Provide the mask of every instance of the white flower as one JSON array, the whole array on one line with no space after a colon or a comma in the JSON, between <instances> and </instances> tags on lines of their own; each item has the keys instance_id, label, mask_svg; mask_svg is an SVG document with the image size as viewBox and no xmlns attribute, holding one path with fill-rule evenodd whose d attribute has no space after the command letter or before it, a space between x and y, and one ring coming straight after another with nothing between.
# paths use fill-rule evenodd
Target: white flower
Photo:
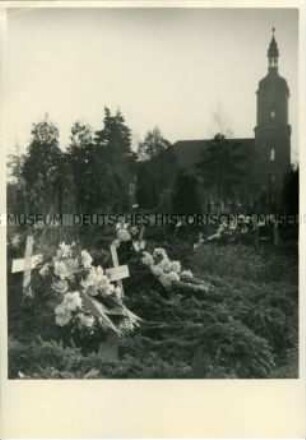
<instances>
[{"instance_id":1,"label":"white flower","mask_svg":"<svg viewBox=\"0 0 306 440\"><path fill-rule=\"evenodd\" d=\"M154 260L152 255L148 252L143 252L141 259L141 261L144 265L151 266L154 264Z\"/></svg>"},{"instance_id":2,"label":"white flower","mask_svg":"<svg viewBox=\"0 0 306 440\"><path fill-rule=\"evenodd\" d=\"M103 268L99 265L100 266L95 267L96 274L100 279L102 276L106 276L104 274L104 272Z\"/></svg>"},{"instance_id":3,"label":"white flower","mask_svg":"<svg viewBox=\"0 0 306 440\"><path fill-rule=\"evenodd\" d=\"M159 264L159 265L162 269L164 273L168 273L171 272L172 268L172 264L166 256Z\"/></svg>"},{"instance_id":4,"label":"white flower","mask_svg":"<svg viewBox=\"0 0 306 440\"><path fill-rule=\"evenodd\" d=\"M95 322L95 318L93 316L89 315L85 315L84 313L80 313L79 315L78 313L78 318L82 326L89 328L92 328Z\"/></svg>"},{"instance_id":5,"label":"white flower","mask_svg":"<svg viewBox=\"0 0 306 440\"><path fill-rule=\"evenodd\" d=\"M175 272L170 272L168 275L168 279L172 282L176 282L180 280L179 275Z\"/></svg>"},{"instance_id":6,"label":"white flower","mask_svg":"<svg viewBox=\"0 0 306 440\"><path fill-rule=\"evenodd\" d=\"M54 264L54 274L63 280L64 279L68 278L70 274L66 265L63 261L56 261L55 259Z\"/></svg>"},{"instance_id":7,"label":"white flower","mask_svg":"<svg viewBox=\"0 0 306 440\"><path fill-rule=\"evenodd\" d=\"M163 273L159 280L164 287L170 287L174 281L179 281L179 276L178 274L174 272L169 272L171 273Z\"/></svg>"},{"instance_id":8,"label":"white flower","mask_svg":"<svg viewBox=\"0 0 306 440\"><path fill-rule=\"evenodd\" d=\"M54 280L51 286L54 291L60 294L63 294L67 292L69 287L67 281L62 279L58 279L60 280Z\"/></svg>"},{"instance_id":9,"label":"white flower","mask_svg":"<svg viewBox=\"0 0 306 440\"><path fill-rule=\"evenodd\" d=\"M233 221L231 221L229 225L229 229L232 231L236 230L238 225L237 226L237 222Z\"/></svg>"},{"instance_id":10,"label":"white flower","mask_svg":"<svg viewBox=\"0 0 306 440\"><path fill-rule=\"evenodd\" d=\"M86 250L82 250L81 253L81 262L84 267L84 268L89 269L91 266L93 260L91 256Z\"/></svg>"},{"instance_id":11,"label":"white flower","mask_svg":"<svg viewBox=\"0 0 306 440\"><path fill-rule=\"evenodd\" d=\"M86 279L81 281L81 286L86 290L87 290L89 294L94 296L98 294L99 290L102 294L109 295L113 294L115 289L114 285L110 281L107 275L105 275L103 270L101 266L95 267L92 266L88 274Z\"/></svg>"},{"instance_id":12,"label":"white flower","mask_svg":"<svg viewBox=\"0 0 306 440\"><path fill-rule=\"evenodd\" d=\"M17 233L16 235L15 233L11 240L11 245L15 248L17 248L19 245L21 241L21 237L20 234Z\"/></svg>"},{"instance_id":13,"label":"white flower","mask_svg":"<svg viewBox=\"0 0 306 440\"><path fill-rule=\"evenodd\" d=\"M71 318L71 313L63 305L62 303L55 308L55 318L56 324L60 326L64 326L68 324L70 322Z\"/></svg>"},{"instance_id":14,"label":"white flower","mask_svg":"<svg viewBox=\"0 0 306 440\"><path fill-rule=\"evenodd\" d=\"M181 272L181 278L190 279L194 278L193 277L193 273L189 270L185 270Z\"/></svg>"},{"instance_id":15,"label":"white flower","mask_svg":"<svg viewBox=\"0 0 306 440\"><path fill-rule=\"evenodd\" d=\"M171 274L167 274L163 273L159 278L160 283L165 287L170 287L172 283L172 282L169 276Z\"/></svg>"},{"instance_id":16,"label":"white flower","mask_svg":"<svg viewBox=\"0 0 306 440\"><path fill-rule=\"evenodd\" d=\"M47 263L43 265L39 271L39 275L43 277L47 276L49 272L49 264Z\"/></svg>"},{"instance_id":17,"label":"white flower","mask_svg":"<svg viewBox=\"0 0 306 440\"><path fill-rule=\"evenodd\" d=\"M66 258L70 257L72 253L71 248L72 247L68 245L64 243L66 242L61 242L59 245L59 249L57 251L57 258Z\"/></svg>"},{"instance_id":18,"label":"white flower","mask_svg":"<svg viewBox=\"0 0 306 440\"><path fill-rule=\"evenodd\" d=\"M91 296L98 296L99 294L98 288L95 286L90 286L85 289L87 294Z\"/></svg>"},{"instance_id":19,"label":"white flower","mask_svg":"<svg viewBox=\"0 0 306 440\"><path fill-rule=\"evenodd\" d=\"M123 221L119 222L118 222L115 227L117 231L120 229L127 229L129 225Z\"/></svg>"},{"instance_id":20,"label":"white flower","mask_svg":"<svg viewBox=\"0 0 306 440\"><path fill-rule=\"evenodd\" d=\"M108 285L107 283L102 289L101 287L102 294L107 296L112 295L115 291L115 286L109 282L108 281Z\"/></svg>"},{"instance_id":21,"label":"white flower","mask_svg":"<svg viewBox=\"0 0 306 440\"><path fill-rule=\"evenodd\" d=\"M131 240L131 236L128 230L121 228L123 229L118 229L117 233L117 237L120 241L125 242L129 241Z\"/></svg>"},{"instance_id":22,"label":"white flower","mask_svg":"<svg viewBox=\"0 0 306 440\"><path fill-rule=\"evenodd\" d=\"M63 326L67 325L70 322L71 316L70 316L66 314L64 315L56 315L55 320L56 324L62 327Z\"/></svg>"},{"instance_id":23,"label":"white flower","mask_svg":"<svg viewBox=\"0 0 306 440\"><path fill-rule=\"evenodd\" d=\"M69 292L65 294L64 298L63 303L62 303L65 308L70 311L76 311L77 309L81 309L82 305L82 299L79 292L77 291L73 292Z\"/></svg>"},{"instance_id":24,"label":"white flower","mask_svg":"<svg viewBox=\"0 0 306 440\"><path fill-rule=\"evenodd\" d=\"M75 274L75 273L79 271L79 263L77 258L69 258L65 260L66 269L68 274L68 278L71 279Z\"/></svg>"},{"instance_id":25,"label":"white flower","mask_svg":"<svg viewBox=\"0 0 306 440\"><path fill-rule=\"evenodd\" d=\"M159 264L157 265L152 265L151 267L151 271L155 276L160 277L164 273L162 268Z\"/></svg>"},{"instance_id":26,"label":"white flower","mask_svg":"<svg viewBox=\"0 0 306 440\"><path fill-rule=\"evenodd\" d=\"M155 258L157 257L168 258L166 250L162 248L155 248L153 252L153 257Z\"/></svg>"},{"instance_id":27,"label":"white flower","mask_svg":"<svg viewBox=\"0 0 306 440\"><path fill-rule=\"evenodd\" d=\"M171 271L175 272L176 273L180 273L181 271L181 263L178 261L173 261L171 264Z\"/></svg>"},{"instance_id":28,"label":"white flower","mask_svg":"<svg viewBox=\"0 0 306 440\"><path fill-rule=\"evenodd\" d=\"M90 270L87 275L86 279L82 280L81 281L81 286L85 289L89 288L94 286L97 287L102 277L104 277L103 270L101 267L102 266L95 267L91 266Z\"/></svg>"},{"instance_id":29,"label":"white flower","mask_svg":"<svg viewBox=\"0 0 306 440\"><path fill-rule=\"evenodd\" d=\"M146 241L144 240L135 240L137 241L133 241L133 247L136 252L138 252L144 250L146 246Z\"/></svg>"},{"instance_id":30,"label":"white flower","mask_svg":"<svg viewBox=\"0 0 306 440\"><path fill-rule=\"evenodd\" d=\"M110 294L111 290L113 292L114 287L110 282L110 281L107 275L105 275L103 270L101 266L99 266L95 268L95 280L97 288L101 290L107 294Z\"/></svg>"},{"instance_id":31,"label":"white flower","mask_svg":"<svg viewBox=\"0 0 306 440\"><path fill-rule=\"evenodd\" d=\"M81 287L86 290L91 287L95 285L95 279L94 268L91 268L90 272L88 273L86 278L81 280L80 283Z\"/></svg>"}]
</instances>

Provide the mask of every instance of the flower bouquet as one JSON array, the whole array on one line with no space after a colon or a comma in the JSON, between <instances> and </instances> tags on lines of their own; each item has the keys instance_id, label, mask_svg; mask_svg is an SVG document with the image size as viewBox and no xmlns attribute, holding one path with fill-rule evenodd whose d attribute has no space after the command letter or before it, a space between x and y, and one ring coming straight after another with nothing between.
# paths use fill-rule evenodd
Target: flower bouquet
<instances>
[{"instance_id":1,"label":"flower bouquet","mask_svg":"<svg viewBox=\"0 0 306 440\"><path fill-rule=\"evenodd\" d=\"M169 258L165 249L163 248L155 248L152 254L147 251L142 252L141 261L144 265L148 267L152 273L166 289L170 289L172 287L186 288L194 291L203 292L207 292L212 288L209 284L203 280L196 278L190 270L182 270L181 263L178 261L174 261Z\"/></svg>"},{"instance_id":2,"label":"flower bouquet","mask_svg":"<svg viewBox=\"0 0 306 440\"><path fill-rule=\"evenodd\" d=\"M121 293L121 288L116 282L112 282L101 266L94 266L91 255L85 250L79 250L74 243L70 245L61 242L55 256L49 261L44 263L39 270L39 276L50 279L52 293L55 298L54 318L57 325L74 331L79 330L92 334L104 330L120 336L133 331L139 325L140 319L124 305Z\"/></svg>"}]
</instances>

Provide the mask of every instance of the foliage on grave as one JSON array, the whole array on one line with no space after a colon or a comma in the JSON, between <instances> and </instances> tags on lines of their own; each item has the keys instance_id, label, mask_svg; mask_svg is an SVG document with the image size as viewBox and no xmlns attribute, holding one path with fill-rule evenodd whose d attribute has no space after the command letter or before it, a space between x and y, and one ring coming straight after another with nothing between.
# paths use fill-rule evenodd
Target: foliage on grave
<instances>
[{"instance_id":1,"label":"foliage on grave","mask_svg":"<svg viewBox=\"0 0 306 440\"><path fill-rule=\"evenodd\" d=\"M174 292L166 298L163 291L147 290L141 297L135 296L129 303L137 310L141 308L145 321L137 337L141 348L134 348L131 341L130 351L142 352L144 357L150 353L155 352L156 356L168 363L176 361L185 362L190 366L192 377L269 377L275 366L275 356L272 348L268 341L254 332L251 328L245 325L238 317L234 317L233 311L227 303L223 301L221 295L211 296L205 299L200 296L191 295L188 288L184 293L180 288L180 292Z\"/></svg>"},{"instance_id":2,"label":"foliage on grave","mask_svg":"<svg viewBox=\"0 0 306 440\"><path fill-rule=\"evenodd\" d=\"M32 315L31 310L36 308L36 313L43 308L43 313L50 328L59 327L59 329L54 331L54 337L59 337L69 344L71 340L87 349L97 347L107 332L112 332L120 336L130 333L139 325L139 318L130 311L125 305L122 298L120 286L111 281L105 270L100 266L94 266L91 255L74 244L68 245L62 242L58 248L56 254L42 264L37 274L34 275L32 283L34 298L26 300L23 305L24 319ZM35 318L38 327L43 326L43 322L38 323Z\"/></svg>"},{"instance_id":3,"label":"foliage on grave","mask_svg":"<svg viewBox=\"0 0 306 440\"><path fill-rule=\"evenodd\" d=\"M251 281L255 284L259 282L267 283L280 281L287 284L295 285L297 280L297 263L296 246L288 244L278 247L265 245L258 248L241 244L229 245L213 243L199 247L193 254L190 263L195 273L203 273L207 276L213 275L217 275L221 277L232 278Z\"/></svg>"},{"instance_id":4,"label":"foliage on grave","mask_svg":"<svg viewBox=\"0 0 306 440\"><path fill-rule=\"evenodd\" d=\"M295 251L288 246L284 249L267 248L255 249L241 244L228 246L212 244L199 248L196 252L192 252L172 237L168 250L157 248L157 252L142 252L141 261L131 258L129 263L132 276L127 282L127 304L144 318L144 323L137 337L144 338L141 351L150 353L155 349L160 357L169 361L174 358L181 361L188 359L189 365L199 346L206 346L201 342L200 335L220 324L218 331L228 345L225 352L234 353L238 363L228 369L219 359L216 352L217 338L210 348L204 348L213 367L210 371L202 370L202 378L211 375L246 377L269 377L275 370L275 365L288 361L288 353L297 348L297 263L295 259ZM192 268L189 274L202 277L211 287L205 294L189 290L187 284L185 289L175 284L160 283L160 277L168 274L173 260L167 254L184 261L184 266ZM245 341L242 345L247 352L244 356L240 345L241 338ZM182 273L179 263L176 268L180 277ZM160 270L157 277L153 266ZM232 340L227 340L232 331ZM166 272L162 271L164 261Z\"/></svg>"},{"instance_id":5,"label":"foliage on grave","mask_svg":"<svg viewBox=\"0 0 306 440\"><path fill-rule=\"evenodd\" d=\"M133 275L128 284L127 304L144 318L144 323L137 335L138 341L143 338L135 352L148 354L153 351L162 359L169 362L174 359L187 362L194 369L191 374L201 377L273 377L281 364L286 371L286 363L290 364L290 378L296 375L296 359L290 354L297 349L297 306L296 265L293 254L289 259L282 249L270 252L254 250L242 245L229 247L212 244L201 251L201 259L196 254L189 257L189 265L196 275L200 275L214 287L209 292L200 294L189 289L164 289L153 274L145 270L143 265L136 264L130 268ZM203 348L204 360L193 361L194 357L200 360L199 347ZM287 272L279 268L287 261ZM195 366L202 363L202 370ZM128 351L134 351L131 343ZM227 260L231 256L235 262ZM290 363L295 362L295 369Z\"/></svg>"},{"instance_id":6,"label":"foliage on grave","mask_svg":"<svg viewBox=\"0 0 306 440\"><path fill-rule=\"evenodd\" d=\"M166 288L140 259L141 254L132 247L133 240L121 241L118 250L120 263L128 263L131 277L124 281L126 306L144 320L137 332L121 339L119 348L120 356L118 363L106 363L98 352L92 336L82 340L75 338L75 344L80 348L74 348L63 332L64 327L55 326L60 334L56 339L64 341L62 345L54 341L51 335L44 341L23 340L24 348L11 347L10 360L11 375L18 378L18 370L26 377L83 378L107 377L116 378L154 378L273 377L297 377L297 265L294 248L258 249L236 244L228 246L212 243L193 252L191 242L187 250L186 244L170 236L166 242L151 241L149 247L156 248L163 246L170 261L182 261L183 267L190 268L195 277L205 279L213 288L204 293L176 287ZM57 348L51 349L61 353L52 360L39 361L44 358L53 342ZM37 355L32 354L31 350L38 351ZM65 360L63 365L60 360L61 356ZM26 347L33 344L32 350ZM129 238L123 234L120 238ZM52 318L54 322L54 306Z\"/></svg>"},{"instance_id":7,"label":"foliage on grave","mask_svg":"<svg viewBox=\"0 0 306 440\"><path fill-rule=\"evenodd\" d=\"M22 342L11 339L9 343L10 356L9 373L9 378L31 379L40 378L53 379L71 379L80 378L84 379L107 378L167 378L179 377L186 378L190 377L191 369L185 362L170 362L160 359L156 353L151 353L143 359L127 354L124 354L120 362L106 362L101 352L94 352L83 354L80 348L73 346L68 347L57 341L47 341L40 338L37 338L28 343Z\"/></svg>"}]
</instances>

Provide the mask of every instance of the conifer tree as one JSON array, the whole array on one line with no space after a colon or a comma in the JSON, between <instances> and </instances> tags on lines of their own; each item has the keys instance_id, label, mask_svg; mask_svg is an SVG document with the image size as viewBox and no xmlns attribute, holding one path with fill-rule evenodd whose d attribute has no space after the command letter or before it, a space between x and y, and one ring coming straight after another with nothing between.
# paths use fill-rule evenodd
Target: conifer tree
<instances>
[{"instance_id":1,"label":"conifer tree","mask_svg":"<svg viewBox=\"0 0 306 440\"><path fill-rule=\"evenodd\" d=\"M62 197L61 190L63 186L61 180L63 176L61 168L61 162L63 158L63 154L59 146L59 132L56 125L46 120L33 125L32 134L32 138L21 169L21 176L24 180L29 212L48 213L58 210Z\"/></svg>"}]
</instances>

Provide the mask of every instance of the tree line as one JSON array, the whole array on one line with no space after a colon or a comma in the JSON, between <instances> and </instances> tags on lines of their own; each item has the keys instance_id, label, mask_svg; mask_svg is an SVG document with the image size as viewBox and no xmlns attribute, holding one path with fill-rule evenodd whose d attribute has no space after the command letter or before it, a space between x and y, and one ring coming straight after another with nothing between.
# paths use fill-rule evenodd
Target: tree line
<instances>
[{"instance_id":1,"label":"tree line","mask_svg":"<svg viewBox=\"0 0 306 440\"><path fill-rule=\"evenodd\" d=\"M20 156L12 155L9 162L10 173L12 178L8 185L8 211L35 212L43 213L62 212L92 213L97 212L117 212L125 211L131 208L131 204L137 193L141 200L141 191L136 188L136 182L135 178L139 162L148 162L170 147L170 142L163 138L158 128L148 132L143 141L139 143L137 152L132 150L131 131L120 111L112 114L109 108L105 107L102 128L95 131L85 123L77 122L72 125L69 144L66 150L60 148L59 131L55 124L47 120L34 124L31 133L31 140L27 148L26 153Z\"/></svg>"},{"instance_id":2,"label":"tree line","mask_svg":"<svg viewBox=\"0 0 306 440\"><path fill-rule=\"evenodd\" d=\"M217 134L210 142L203 152L200 160L191 172L178 168L173 145L164 137L157 127L148 132L136 151L132 147L132 133L120 111L113 113L106 107L104 111L102 127L95 131L85 123L77 122L72 125L68 148L62 149L60 145L59 131L55 124L47 120L34 124L26 153L20 156L11 156L9 163L12 179L8 185L8 211L13 212L50 214L51 213L100 213L125 212L137 207L144 210L158 210L163 212L194 213L203 211L203 197L211 201L224 203L235 198L245 182L243 153L235 141L227 139L221 134ZM284 188L284 204L290 213L297 213L298 197L298 170L289 173Z\"/></svg>"}]
</instances>

